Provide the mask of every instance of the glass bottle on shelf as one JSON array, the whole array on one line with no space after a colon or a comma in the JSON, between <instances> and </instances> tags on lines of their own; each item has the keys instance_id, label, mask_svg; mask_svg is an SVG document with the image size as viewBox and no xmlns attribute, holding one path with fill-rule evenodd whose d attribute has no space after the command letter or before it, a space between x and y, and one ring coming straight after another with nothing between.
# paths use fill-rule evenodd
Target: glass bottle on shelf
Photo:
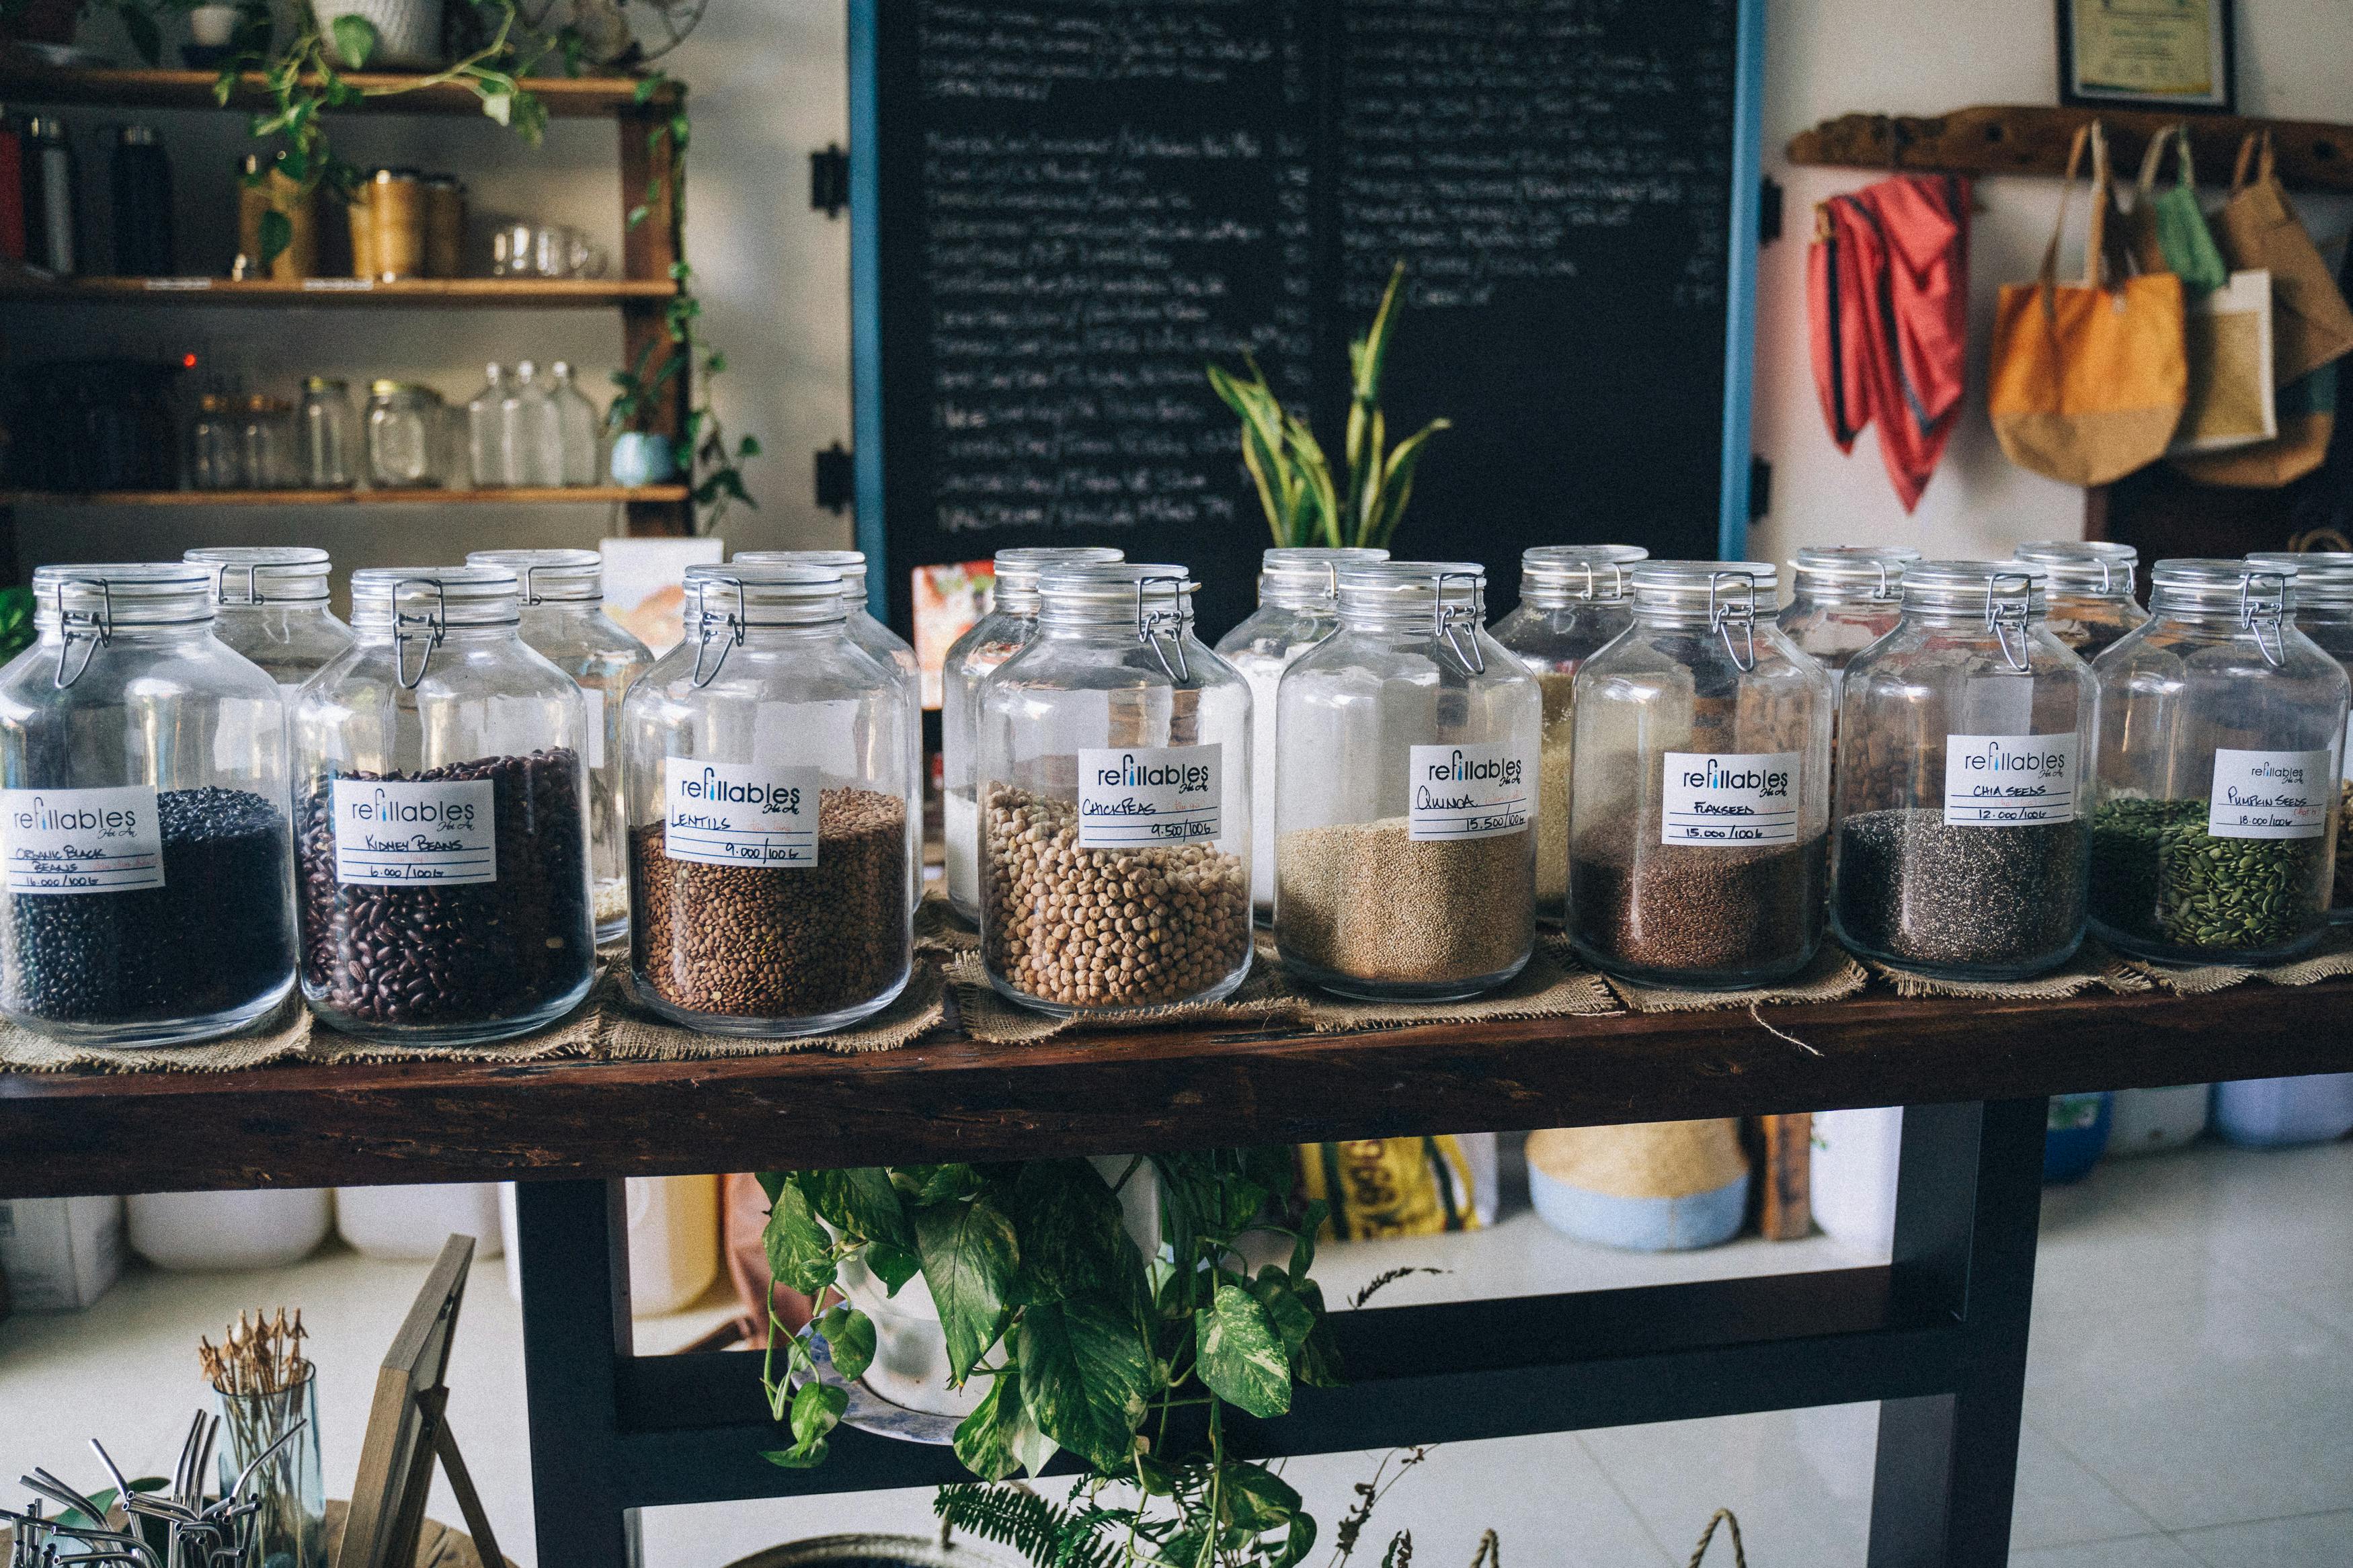
<instances>
[{"instance_id":1,"label":"glass bottle on shelf","mask_svg":"<svg viewBox=\"0 0 2353 1568\"><path fill-rule=\"evenodd\" d=\"M247 486L259 489L282 489L296 485L301 470L293 409L285 400L257 393L245 399L240 434L241 463Z\"/></svg>"},{"instance_id":2,"label":"glass bottle on shelf","mask_svg":"<svg viewBox=\"0 0 2353 1568\"><path fill-rule=\"evenodd\" d=\"M1251 889L1254 919L1270 925L1273 915L1277 688L1287 668L1337 627L1335 568L1345 562L1387 560L1389 552L1376 548L1277 547L1263 552L1256 609L1214 646L1241 673L1252 691L1253 770Z\"/></svg>"},{"instance_id":3,"label":"glass bottle on shelf","mask_svg":"<svg viewBox=\"0 0 2353 1568\"><path fill-rule=\"evenodd\" d=\"M372 384L366 426L366 447L371 484L376 488L434 488L442 485L445 474L444 405L437 392L417 384L379 379Z\"/></svg>"},{"instance_id":4,"label":"glass bottle on shelf","mask_svg":"<svg viewBox=\"0 0 2353 1568\"><path fill-rule=\"evenodd\" d=\"M1250 777L1250 690L1237 671L1194 636L1191 603L1197 585L1180 565L1052 564L1040 573L1036 634L981 687L979 725L981 952L991 984L1017 1003L1060 1016L1222 998L1241 984L1252 959L1249 881Z\"/></svg>"},{"instance_id":5,"label":"glass bottle on shelf","mask_svg":"<svg viewBox=\"0 0 2353 1568\"><path fill-rule=\"evenodd\" d=\"M875 659L849 637L842 577L825 567L741 562L688 567L684 640L632 687L623 710L631 844L632 975L639 996L653 1009L701 1031L784 1037L837 1029L886 1007L905 987L913 964L913 890L921 869L913 761L903 742L916 693L893 666Z\"/></svg>"},{"instance_id":6,"label":"glass bottle on shelf","mask_svg":"<svg viewBox=\"0 0 2353 1568\"><path fill-rule=\"evenodd\" d=\"M1800 548L1791 563L1790 596L1778 616L1778 625L1795 645L1830 670L1834 689L1848 661L1894 627L1901 612L1903 576L1908 563L1920 559L1920 551L1907 546L1809 546Z\"/></svg>"},{"instance_id":7,"label":"glass bottle on shelf","mask_svg":"<svg viewBox=\"0 0 2353 1568\"><path fill-rule=\"evenodd\" d=\"M2338 552L2254 552L2246 558L2250 565L2276 568L2295 574L2290 587L2290 606L2295 626L2353 677L2353 553ZM2330 902L2330 919L2337 923L2353 922L2353 849L2348 849L2348 832L2353 832L2353 725L2349 725L2340 750L2340 781L2337 795L2338 830Z\"/></svg>"},{"instance_id":8,"label":"glass bottle on shelf","mask_svg":"<svg viewBox=\"0 0 2353 1568\"><path fill-rule=\"evenodd\" d=\"M1544 700L1543 740L1538 773L1535 890L1537 916L1555 925L1566 920L1568 805L1575 675L1584 661L1630 625L1629 568L1649 555L1645 548L1620 544L1538 546L1523 552L1519 605L1493 628L1493 635L1535 673Z\"/></svg>"},{"instance_id":9,"label":"glass bottle on shelf","mask_svg":"<svg viewBox=\"0 0 2353 1568\"><path fill-rule=\"evenodd\" d=\"M600 418L593 404L578 388L570 363L559 360L553 364L549 399L555 461L555 482L568 488L596 484L601 467L599 433Z\"/></svg>"},{"instance_id":10,"label":"glass bottle on shelf","mask_svg":"<svg viewBox=\"0 0 2353 1568\"><path fill-rule=\"evenodd\" d=\"M242 422L232 398L217 391L200 394L189 435L190 476L193 488L199 490L233 490L246 488Z\"/></svg>"},{"instance_id":11,"label":"glass bottle on shelf","mask_svg":"<svg viewBox=\"0 0 2353 1568\"><path fill-rule=\"evenodd\" d=\"M486 365L486 383L468 402L465 412L470 482L478 489L498 488L509 484L504 441L503 405L510 391L503 365L494 363Z\"/></svg>"},{"instance_id":12,"label":"glass bottle on shelf","mask_svg":"<svg viewBox=\"0 0 2353 1568\"><path fill-rule=\"evenodd\" d=\"M1326 990L1365 998L1454 999L1506 983L1525 965L1534 946L1535 826L1543 700L1534 674L1482 628L1484 569L1473 563L1380 561L1338 567L1337 630L1299 658L1282 679L1278 700L1274 935L1286 970Z\"/></svg>"},{"instance_id":13,"label":"glass bottle on shelf","mask_svg":"<svg viewBox=\"0 0 2353 1568\"><path fill-rule=\"evenodd\" d=\"M523 1035L557 1020L586 997L594 973L584 700L574 679L522 642L516 575L489 565L363 569L351 576L354 647L304 685L292 704L303 993L315 1012L336 1028L366 1038L468 1044Z\"/></svg>"},{"instance_id":14,"label":"glass bottle on shelf","mask_svg":"<svg viewBox=\"0 0 2353 1568\"><path fill-rule=\"evenodd\" d=\"M2175 559L2155 564L2149 620L2094 660L2101 711L2092 824L2091 919L2094 935L2123 952L2164 963L2260 964L2288 959L2316 943L2327 925L2349 689L2347 672L2289 616L2291 572L2235 560Z\"/></svg>"},{"instance_id":15,"label":"glass bottle on shelf","mask_svg":"<svg viewBox=\"0 0 2353 1568\"><path fill-rule=\"evenodd\" d=\"M2084 933L2089 840L2082 797L2095 731L2097 689L2089 668L2045 627L2040 569L2021 563L1939 561L1908 565L1899 626L1850 663L1842 684L1840 762L1836 784L1832 918L1840 939L1851 950L1897 967L1952 979L2013 980L2051 969L2073 956Z\"/></svg>"},{"instance_id":16,"label":"glass bottle on shelf","mask_svg":"<svg viewBox=\"0 0 2353 1568\"><path fill-rule=\"evenodd\" d=\"M1819 948L1825 908L1831 689L1829 674L1771 620L1778 574L1769 563L1643 562L1631 568L1633 626L1583 665L1575 692L1570 818L1569 936L1588 963L1638 982L1689 988L1740 988L1781 980L1805 967Z\"/></svg>"},{"instance_id":17,"label":"glass bottle on shelf","mask_svg":"<svg viewBox=\"0 0 2353 1568\"><path fill-rule=\"evenodd\" d=\"M292 989L296 952L284 705L270 677L216 637L211 574L191 563L40 566L33 577L37 641L0 674L0 854L7 883L0 902L0 1013L32 1030L103 1047L162 1046L231 1035L272 1012Z\"/></svg>"},{"instance_id":18,"label":"glass bottle on shelf","mask_svg":"<svg viewBox=\"0 0 2353 1568\"><path fill-rule=\"evenodd\" d=\"M1051 563L1118 563L1123 552L1104 547L1020 547L996 552L990 608L951 646L943 659L942 750L944 885L952 910L975 924L980 919L978 742L980 689L987 677L1027 645L1036 632L1039 573Z\"/></svg>"},{"instance_id":19,"label":"glass bottle on shelf","mask_svg":"<svg viewBox=\"0 0 2353 1568\"><path fill-rule=\"evenodd\" d=\"M584 759L589 780L590 845L593 914L599 943L619 939L628 923L627 821L623 800L620 710L625 693L637 677L653 664L655 657L646 645L606 614L603 605L602 560L597 552L579 549L515 549L470 552L468 565L500 567L515 574L520 588L520 639L578 683L586 707Z\"/></svg>"},{"instance_id":20,"label":"glass bottle on shelf","mask_svg":"<svg viewBox=\"0 0 2353 1568\"><path fill-rule=\"evenodd\" d=\"M353 632L330 609L330 555L317 547L197 547L185 552L184 562L204 568L211 575L216 613L215 632L221 641L268 672L287 695L353 646Z\"/></svg>"},{"instance_id":21,"label":"glass bottle on shelf","mask_svg":"<svg viewBox=\"0 0 2353 1568\"><path fill-rule=\"evenodd\" d=\"M508 486L543 488L560 485L561 460L554 405L532 360L517 363L500 404L500 420L502 482Z\"/></svg>"},{"instance_id":22,"label":"glass bottle on shelf","mask_svg":"<svg viewBox=\"0 0 2353 1568\"><path fill-rule=\"evenodd\" d=\"M2040 567L2045 574L2046 625L2050 632L2087 661L2150 618L2136 596L2135 578L2137 552L2134 546L2114 542L2054 541L2026 543L2016 548L2014 559Z\"/></svg>"},{"instance_id":23,"label":"glass bottle on shelf","mask_svg":"<svg viewBox=\"0 0 2353 1568\"><path fill-rule=\"evenodd\" d=\"M358 461L355 418L347 384L340 379L314 376L305 378L298 416L303 485L314 489L350 489L355 482Z\"/></svg>"}]
</instances>

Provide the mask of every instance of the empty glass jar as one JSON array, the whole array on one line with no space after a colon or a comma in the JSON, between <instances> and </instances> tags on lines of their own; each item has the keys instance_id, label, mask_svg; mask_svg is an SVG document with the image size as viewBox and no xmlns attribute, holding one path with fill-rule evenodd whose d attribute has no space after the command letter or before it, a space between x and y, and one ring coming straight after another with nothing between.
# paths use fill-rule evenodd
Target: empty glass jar
<instances>
[{"instance_id":1,"label":"empty glass jar","mask_svg":"<svg viewBox=\"0 0 2353 1568\"><path fill-rule=\"evenodd\" d=\"M301 457L303 469L302 483L313 489L349 489L354 484L359 459L355 418L346 382L338 379L315 376L305 379L299 412Z\"/></svg>"},{"instance_id":2,"label":"empty glass jar","mask_svg":"<svg viewBox=\"0 0 2353 1568\"><path fill-rule=\"evenodd\" d=\"M419 384L389 380L372 382L366 417L365 447L371 484L378 488L434 488L444 483L447 440L442 401L435 390Z\"/></svg>"},{"instance_id":3,"label":"empty glass jar","mask_svg":"<svg viewBox=\"0 0 2353 1568\"><path fill-rule=\"evenodd\" d=\"M520 586L520 634L522 641L575 680L586 704L586 764L589 777L590 839L593 910L598 942L617 941L628 925L627 835L619 738L622 698L634 679L655 662L650 648L604 613L601 555L590 550L482 550L469 553L468 564L502 567L515 574Z\"/></svg>"},{"instance_id":4,"label":"empty glass jar","mask_svg":"<svg viewBox=\"0 0 2353 1568\"><path fill-rule=\"evenodd\" d=\"M352 575L353 647L303 687L292 703L303 991L315 1013L337 1028L365 1037L464 1044L519 1036L555 1021L586 996L593 974L586 708L575 679L521 641L517 577L505 567L469 565L359 570Z\"/></svg>"},{"instance_id":5,"label":"empty glass jar","mask_svg":"<svg viewBox=\"0 0 2353 1568\"><path fill-rule=\"evenodd\" d=\"M2138 552L2131 545L2105 542L2052 541L2022 544L2014 552L2014 559L2041 568L2045 574L2046 628L2088 662L2149 618L2136 596L2135 575Z\"/></svg>"},{"instance_id":6,"label":"empty glass jar","mask_svg":"<svg viewBox=\"0 0 2353 1568\"><path fill-rule=\"evenodd\" d=\"M1039 576L1036 634L981 687L979 719L981 942L990 983L1014 1001L1056 1015L1108 1012L1222 997L1242 983L1251 958L1249 876L1251 751L1249 689L1237 671L1193 634L1192 581L1180 565L1049 565Z\"/></svg>"},{"instance_id":7,"label":"empty glass jar","mask_svg":"<svg viewBox=\"0 0 2353 1568\"><path fill-rule=\"evenodd\" d=\"M842 574L806 563L749 563L688 567L685 638L632 688L624 709L631 849L632 970L638 996L651 1008L702 1031L782 1037L837 1029L886 1007L904 989L912 967L914 879L920 867L919 782L905 741L917 692L894 666L873 658L850 639Z\"/></svg>"},{"instance_id":8,"label":"empty glass jar","mask_svg":"<svg viewBox=\"0 0 2353 1568\"><path fill-rule=\"evenodd\" d=\"M1777 569L1759 563L1643 562L1632 567L1632 627L1584 664L1576 685L1570 811L1570 937L1588 963L1634 980L1680 987L1734 988L1767 984L1801 970L1818 950L1824 918L1831 690L1829 674L1772 622Z\"/></svg>"},{"instance_id":9,"label":"empty glass jar","mask_svg":"<svg viewBox=\"0 0 2353 1568\"><path fill-rule=\"evenodd\" d=\"M2327 921L2348 696L2348 673L2296 626L2287 611L2291 573L2233 560L2180 559L2156 563L2148 622L2112 646L2094 664L2102 707L2092 822L2091 919L2094 933L2118 950L2157 962L2261 963L2289 958L2317 942Z\"/></svg>"},{"instance_id":10,"label":"empty glass jar","mask_svg":"<svg viewBox=\"0 0 2353 1568\"><path fill-rule=\"evenodd\" d=\"M1338 569L1337 630L1291 667L1279 693L1275 936L1286 969L1324 988L1366 998L1459 999L1495 986L1517 973L1533 952L1537 772L1543 704L1535 676L1483 628L1483 569L1470 563L1353 562Z\"/></svg>"},{"instance_id":11,"label":"empty glass jar","mask_svg":"<svg viewBox=\"0 0 2353 1568\"><path fill-rule=\"evenodd\" d=\"M1265 550L1258 584L1258 607L1214 646L1242 675L1251 690L1254 757L1251 873L1253 914L1261 925L1271 921L1273 900L1277 688L1290 664L1335 629L1336 568L1343 563L1388 559L1385 549L1293 547Z\"/></svg>"},{"instance_id":12,"label":"empty glass jar","mask_svg":"<svg viewBox=\"0 0 2353 1568\"><path fill-rule=\"evenodd\" d=\"M980 919L978 738L980 689L988 676L1022 648L1035 634L1040 571L1051 563L1116 563L1123 558L1120 550L1096 547L1026 547L997 551L994 563L994 584L989 610L950 647L943 659L942 752L945 893L955 912L976 923Z\"/></svg>"},{"instance_id":13,"label":"empty glass jar","mask_svg":"<svg viewBox=\"0 0 2353 1568\"><path fill-rule=\"evenodd\" d=\"M2081 804L2095 730L2096 686L2088 668L2045 628L2039 569L2018 563L1939 561L1907 567L1899 626L1850 663L1841 687L1832 920L1848 948L1893 965L1947 978L1997 980L2021 978L2058 965L2074 953L2084 930L2089 837Z\"/></svg>"},{"instance_id":14,"label":"empty glass jar","mask_svg":"<svg viewBox=\"0 0 2353 1568\"><path fill-rule=\"evenodd\" d=\"M1790 596L1778 616L1778 624L1793 643L1831 672L1833 689L1849 660L1894 627L1902 609L1902 581L1908 563L1920 558L1920 551L1905 546L1810 546L1801 548L1791 563Z\"/></svg>"},{"instance_id":15,"label":"empty glass jar","mask_svg":"<svg viewBox=\"0 0 2353 1568\"><path fill-rule=\"evenodd\" d=\"M270 1013L291 990L295 958L286 733L279 689L268 675L215 637L211 575L195 564L143 564L39 567L33 578L38 640L0 674L0 856L7 883L0 903L0 1014L44 1033L104 1046L159 1046L230 1035Z\"/></svg>"},{"instance_id":16,"label":"empty glass jar","mask_svg":"<svg viewBox=\"0 0 2353 1568\"><path fill-rule=\"evenodd\" d=\"M2246 557L2251 565L2274 567L2295 573L2290 586L2291 610L2296 626L2353 677L2353 552L2259 552ZM2353 726L2348 726L2345 744L2340 747L2337 846L2330 902L2332 921L2353 922L2353 853L2348 849L2348 830L2353 827Z\"/></svg>"},{"instance_id":17,"label":"empty glass jar","mask_svg":"<svg viewBox=\"0 0 2353 1568\"><path fill-rule=\"evenodd\" d=\"M1557 925L1565 919L1567 873L1567 831L1574 681L1582 662L1631 624L1628 604L1630 563L1648 558L1648 550L1627 544L1534 547L1523 552L1520 605L1493 628L1493 636L1534 672L1543 696L1544 712L1536 826L1535 908L1539 918Z\"/></svg>"},{"instance_id":18,"label":"empty glass jar","mask_svg":"<svg viewBox=\"0 0 2353 1568\"><path fill-rule=\"evenodd\" d=\"M330 609L330 557L325 550L305 547L200 547L185 552L184 561L203 567L212 577L216 610L215 633L220 640L264 669L288 694L353 646L352 631Z\"/></svg>"}]
</instances>

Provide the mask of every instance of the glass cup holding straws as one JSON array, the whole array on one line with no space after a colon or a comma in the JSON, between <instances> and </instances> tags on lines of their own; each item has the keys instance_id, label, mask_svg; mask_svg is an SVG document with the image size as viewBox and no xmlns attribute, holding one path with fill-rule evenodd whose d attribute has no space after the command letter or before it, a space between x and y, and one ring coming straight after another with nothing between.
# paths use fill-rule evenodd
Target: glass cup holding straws
<instances>
[{"instance_id":1,"label":"glass cup holding straws","mask_svg":"<svg viewBox=\"0 0 2353 1568\"><path fill-rule=\"evenodd\" d=\"M272 1318L240 1316L226 1329L222 1347L200 1339L201 1369L219 1398L225 1437L219 1454L223 1493L299 1422L301 1430L267 1460L249 1484L260 1504L246 1568L324 1568L324 1496L314 1366L301 1352L306 1336L298 1310L290 1319L281 1307Z\"/></svg>"}]
</instances>

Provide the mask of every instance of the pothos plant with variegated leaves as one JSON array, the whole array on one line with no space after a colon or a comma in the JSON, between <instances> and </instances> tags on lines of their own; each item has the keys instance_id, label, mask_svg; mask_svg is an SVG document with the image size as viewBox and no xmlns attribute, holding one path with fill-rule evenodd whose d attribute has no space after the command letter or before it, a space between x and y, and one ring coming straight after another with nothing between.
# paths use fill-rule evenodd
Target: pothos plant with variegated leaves
<instances>
[{"instance_id":1,"label":"pothos plant with variegated leaves","mask_svg":"<svg viewBox=\"0 0 2353 1568\"><path fill-rule=\"evenodd\" d=\"M942 1489L936 1506L947 1523L1020 1547L1032 1562L1088 1568L1142 1563L1182 1568L1292 1568L1314 1546L1317 1527L1295 1490L1272 1470L1227 1451L1231 1413L1273 1417L1290 1409L1295 1384L1335 1384L1341 1374L1321 1292L1310 1276L1323 1203L1290 1215L1291 1151L1275 1148L1138 1156L1113 1181L1084 1159L767 1173L759 1178L771 1201L765 1244L776 1279L821 1305L807 1331L787 1335L772 1319L763 1376L774 1416L792 1440L764 1457L788 1468L819 1465L848 1404L844 1389L819 1378L809 1334L822 1336L835 1371L854 1380L871 1363L877 1338L871 1320L838 1297L843 1269L860 1262L894 1295L921 1272L936 1303L955 1384L987 1383L979 1405L957 1426L953 1451L977 1481ZM1126 1229L1120 1194L1148 1168L1157 1176L1160 1247L1147 1258ZM1084 1467L1066 1507L1010 1483L1039 1474L1060 1449ZM1253 1254L1288 1256L1251 1271L1240 1246L1248 1235Z\"/></svg>"}]
</instances>

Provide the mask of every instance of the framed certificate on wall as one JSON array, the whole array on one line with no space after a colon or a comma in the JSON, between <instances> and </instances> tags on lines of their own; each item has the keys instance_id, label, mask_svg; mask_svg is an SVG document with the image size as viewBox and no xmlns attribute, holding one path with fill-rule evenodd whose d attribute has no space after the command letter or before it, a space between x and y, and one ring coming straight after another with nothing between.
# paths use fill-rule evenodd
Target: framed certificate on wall
<instances>
[{"instance_id":1,"label":"framed certificate on wall","mask_svg":"<svg viewBox=\"0 0 2353 1568\"><path fill-rule=\"evenodd\" d=\"M2094 107L2108 105L2232 112L2235 109L2233 24L2234 0L2057 0L2061 100L2068 106Z\"/></svg>"}]
</instances>

